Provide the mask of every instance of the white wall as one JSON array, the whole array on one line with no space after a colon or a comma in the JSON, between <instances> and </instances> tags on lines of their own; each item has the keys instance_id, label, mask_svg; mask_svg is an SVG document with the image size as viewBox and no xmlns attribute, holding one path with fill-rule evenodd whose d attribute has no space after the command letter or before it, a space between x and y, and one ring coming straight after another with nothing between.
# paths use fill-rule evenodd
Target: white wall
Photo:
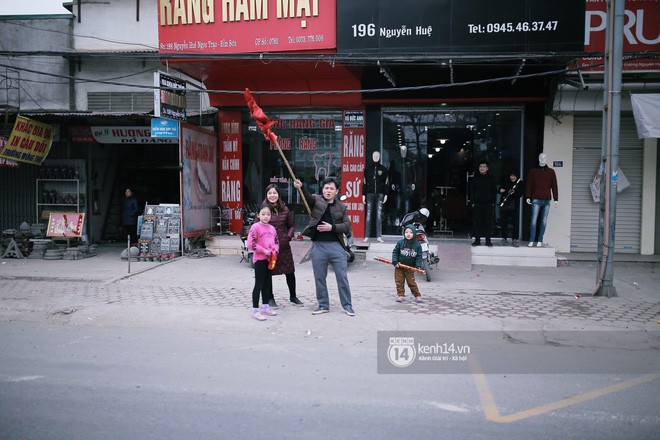
<instances>
[{"instance_id":1,"label":"white wall","mask_svg":"<svg viewBox=\"0 0 660 440\"><path fill-rule=\"evenodd\" d=\"M574 120L573 115L562 115L558 121L552 117L546 116L544 130L544 152L547 156L548 164L556 173L558 184L559 204L558 208L554 208L554 203L551 207L544 239L547 244L556 248L556 252L570 252L572 181L573 159L573 142ZM553 161L563 161L563 167L553 167Z\"/></svg>"},{"instance_id":2,"label":"white wall","mask_svg":"<svg viewBox=\"0 0 660 440\"><path fill-rule=\"evenodd\" d=\"M134 0L114 0L102 2L82 2L79 24L77 16L74 20L74 49L78 51L157 51L158 37L158 25L157 21L158 5L156 0L142 0L138 2ZM78 14L77 2L74 2L73 13ZM139 21L137 21L137 8L139 4Z\"/></svg>"},{"instance_id":3,"label":"white wall","mask_svg":"<svg viewBox=\"0 0 660 440\"><path fill-rule=\"evenodd\" d=\"M107 57L82 58L75 73L81 79L89 79L89 82L77 82L75 90L75 109L83 111L88 109L87 98L89 92L118 92L153 93L154 79L153 72L160 71L167 72L176 78L181 78L199 86L199 81L168 68L161 61L158 55L158 2L154 0L113 0L101 2L82 4L79 24L77 18L73 19L74 30L73 47L78 52L109 53ZM202 95L202 112L210 109L208 95ZM74 15L79 12L75 3L73 9ZM139 4L139 22L137 18L137 10ZM144 57L140 56L140 52L144 53ZM96 82L102 80L107 82Z\"/></svg>"},{"instance_id":4,"label":"white wall","mask_svg":"<svg viewBox=\"0 0 660 440\"><path fill-rule=\"evenodd\" d=\"M65 111L69 109L69 82L66 77L69 73L69 62L64 57L31 55L32 56L0 56L0 64L7 67L0 68L0 104L15 108L20 113L35 111ZM48 19L0 19L0 47L7 52L33 51L38 50L44 51L65 52L69 50L69 29L71 18L50 18Z\"/></svg>"}]
</instances>

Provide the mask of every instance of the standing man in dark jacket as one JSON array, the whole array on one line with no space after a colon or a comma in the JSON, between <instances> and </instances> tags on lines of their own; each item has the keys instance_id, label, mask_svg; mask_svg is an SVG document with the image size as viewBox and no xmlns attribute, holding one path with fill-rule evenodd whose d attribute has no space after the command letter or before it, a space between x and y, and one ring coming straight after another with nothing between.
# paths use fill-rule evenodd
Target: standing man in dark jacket
<instances>
[{"instance_id":1,"label":"standing man in dark jacket","mask_svg":"<svg viewBox=\"0 0 660 440\"><path fill-rule=\"evenodd\" d=\"M130 236L131 240L131 243L137 243L137 220L139 212L138 203L134 194L130 188L125 188L125 197L123 200L121 210L121 217L124 241Z\"/></svg>"},{"instance_id":2,"label":"standing man in dark jacket","mask_svg":"<svg viewBox=\"0 0 660 440\"><path fill-rule=\"evenodd\" d=\"M318 306L312 313L316 315L329 312L329 296L327 286L327 277L328 265L332 264L335 273L341 305L348 316L354 316L351 300L351 293L347 275L347 253L343 245L344 235L351 232L351 225L346 206L336 199L339 189L339 184L333 177L327 177L322 182L322 195L312 195L302 186L302 182L297 179L293 182L295 188L301 188L311 210L310 221L302 234L311 238L313 243L311 254L312 265L315 281Z\"/></svg>"},{"instance_id":3,"label":"standing man in dark jacket","mask_svg":"<svg viewBox=\"0 0 660 440\"><path fill-rule=\"evenodd\" d=\"M496 191L496 187L495 180L488 173L488 162L482 159L479 163L479 174L475 175L471 181L471 188L474 228L473 234L475 239L471 246L477 246L481 245L480 237L485 237L485 244L490 247L492 246L491 237Z\"/></svg>"},{"instance_id":4,"label":"standing man in dark jacket","mask_svg":"<svg viewBox=\"0 0 660 440\"><path fill-rule=\"evenodd\" d=\"M369 240L373 218L372 214L375 209L375 225L377 241L382 242L383 205L387 202L388 178L388 173L387 168L380 163L380 152L374 151L372 155L373 162L366 167L364 186L363 186L365 195L362 198L366 205L365 235L364 242Z\"/></svg>"},{"instance_id":5,"label":"standing man in dark jacket","mask_svg":"<svg viewBox=\"0 0 660 440\"><path fill-rule=\"evenodd\" d=\"M515 248L519 246L518 238L519 236L519 210L520 200L523 194L523 184L516 171L512 171L509 175L509 178L504 181L500 187L499 192L501 196L500 209L500 225L502 232L502 246L508 246L508 233L509 225L512 225L512 243Z\"/></svg>"}]
</instances>

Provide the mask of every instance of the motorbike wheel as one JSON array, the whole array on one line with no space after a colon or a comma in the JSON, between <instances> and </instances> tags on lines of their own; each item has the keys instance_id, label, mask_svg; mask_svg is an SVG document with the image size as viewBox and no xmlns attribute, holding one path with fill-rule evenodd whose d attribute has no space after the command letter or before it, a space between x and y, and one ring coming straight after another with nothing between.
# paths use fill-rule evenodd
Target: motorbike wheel
<instances>
[{"instance_id":1,"label":"motorbike wheel","mask_svg":"<svg viewBox=\"0 0 660 440\"><path fill-rule=\"evenodd\" d=\"M430 268L427 260L423 260L423 269L425 270L425 274L427 282L430 282L431 280Z\"/></svg>"}]
</instances>

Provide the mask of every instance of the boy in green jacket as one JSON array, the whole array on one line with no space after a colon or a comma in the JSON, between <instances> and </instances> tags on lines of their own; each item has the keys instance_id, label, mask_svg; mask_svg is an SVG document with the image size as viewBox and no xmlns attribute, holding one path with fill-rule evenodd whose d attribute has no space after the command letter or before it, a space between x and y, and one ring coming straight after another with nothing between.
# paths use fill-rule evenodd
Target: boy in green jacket
<instances>
[{"instance_id":1,"label":"boy in green jacket","mask_svg":"<svg viewBox=\"0 0 660 440\"><path fill-rule=\"evenodd\" d=\"M404 238L398 241L392 253L392 262L395 267L394 276L397 293L397 302L403 302L405 293L405 283L407 283L416 301L421 302L423 301L415 279L415 273L413 270L401 268L399 263L416 268L422 268L422 247L416 239L416 229L411 225L407 225L404 229Z\"/></svg>"}]
</instances>

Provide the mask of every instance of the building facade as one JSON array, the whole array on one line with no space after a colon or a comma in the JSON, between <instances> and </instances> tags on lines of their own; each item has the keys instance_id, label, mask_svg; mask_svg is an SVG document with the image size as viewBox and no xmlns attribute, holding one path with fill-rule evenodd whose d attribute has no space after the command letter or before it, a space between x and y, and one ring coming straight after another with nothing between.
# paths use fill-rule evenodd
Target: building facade
<instances>
[{"instance_id":1,"label":"building facade","mask_svg":"<svg viewBox=\"0 0 660 440\"><path fill-rule=\"evenodd\" d=\"M179 146L135 136L150 123L153 112L153 72L167 71L189 82L188 122L215 130L218 137L218 204L232 208L232 229L240 228L242 208L262 202L266 185L276 183L295 212L300 231L307 215L276 145L263 137L250 116L243 93L247 87L273 122L279 146L294 172L314 192L325 175L339 176L347 199L356 237L375 235L373 225L365 225L365 183L376 151L387 176L382 229L385 235L400 235L399 220L408 212L425 206L431 213L430 228L437 237L469 237L471 226L469 183L480 160L488 159L491 174L500 182L513 170L524 179L544 151L559 180L559 207L551 209L545 241L561 252L595 252L598 213L589 188L599 164L602 92L595 89L603 78L592 58L604 49L592 46L605 32L599 21L605 7L566 1L551 7L532 2L424 1L407 4L390 0L344 1L254 2L263 8L251 10L252 2L186 2L117 0L106 4L73 4L71 18L60 19L70 27L70 39L51 47L53 56L65 69L53 106L42 108L20 106L21 113L58 126L60 135L48 158L53 168L73 159L84 165L82 185L89 232L93 240L108 238L122 186L135 186L144 203L182 203ZM621 167L631 185L619 195L616 252L650 254L657 252L657 140L637 140L629 102L623 93ZM627 14L630 34L648 50L658 51L658 29L650 24L658 13L657 2L638 2ZM652 93L660 69L654 64L624 73L625 90ZM29 199L36 200L38 170L28 166L2 170L5 182L21 181ZM3 226L14 227L18 221L39 216L32 201L16 211L21 202L4 197ZM520 201L520 239L528 239L530 211ZM574 85L587 79L589 91ZM581 61L581 76L570 69ZM106 129L115 135L95 136Z\"/></svg>"}]
</instances>

